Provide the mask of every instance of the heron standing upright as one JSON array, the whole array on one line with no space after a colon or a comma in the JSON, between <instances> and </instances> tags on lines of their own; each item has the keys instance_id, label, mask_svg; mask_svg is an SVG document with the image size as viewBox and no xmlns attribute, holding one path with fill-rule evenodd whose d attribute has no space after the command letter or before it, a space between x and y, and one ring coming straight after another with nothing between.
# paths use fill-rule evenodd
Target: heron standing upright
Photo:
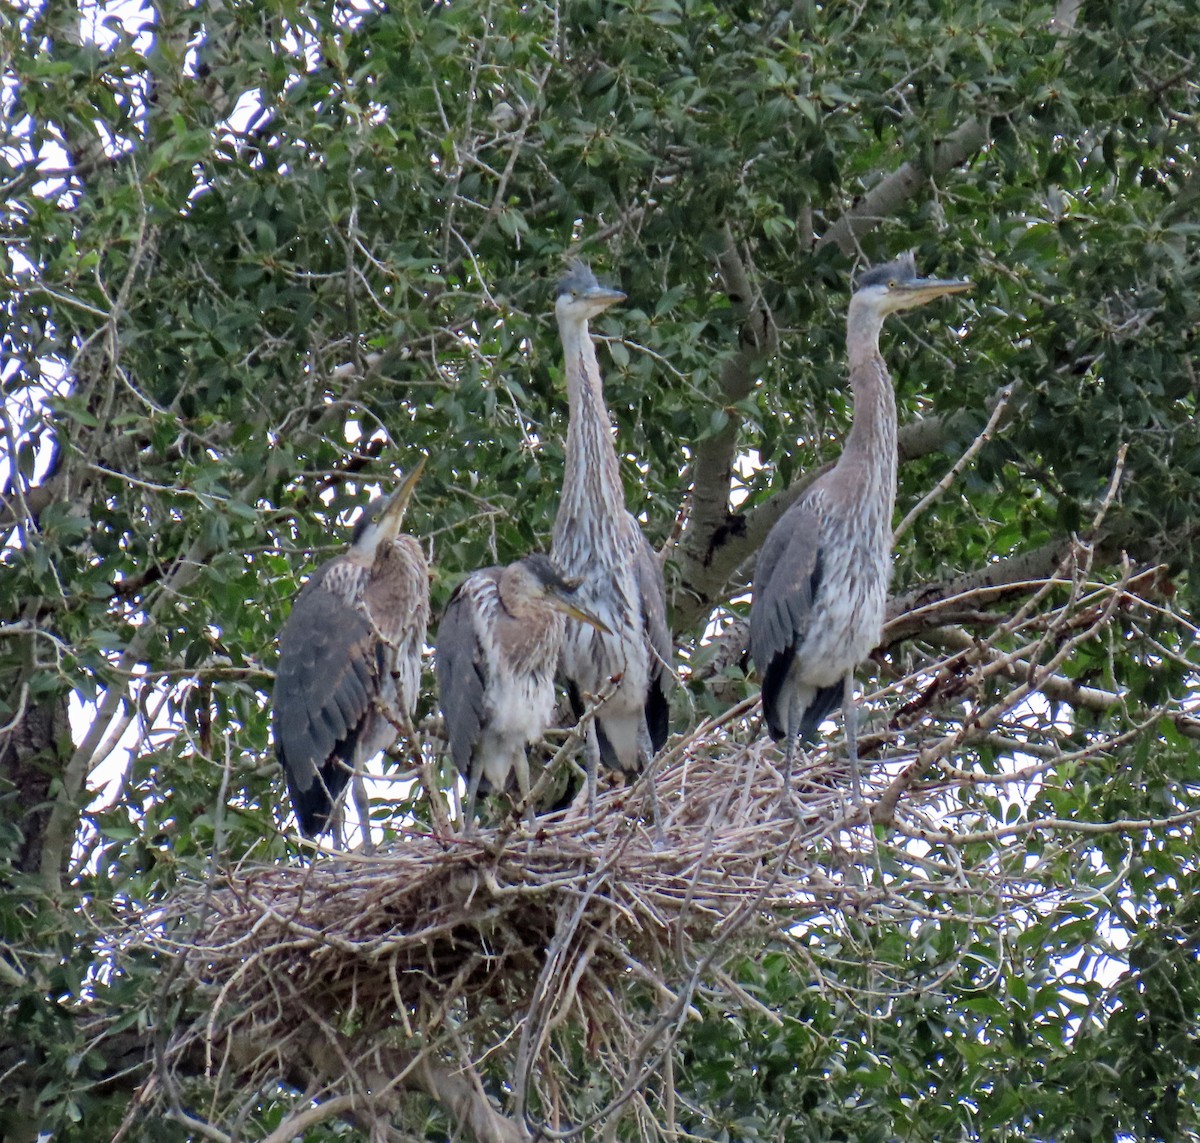
<instances>
[{"instance_id":1,"label":"heron standing upright","mask_svg":"<svg viewBox=\"0 0 1200 1143\"><path fill-rule=\"evenodd\" d=\"M280 655L272 698L274 739L300 829L309 838L333 828L336 844L342 844L340 798L350 778L366 851L372 850L368 803L363 778L366 761L392 744L409 721L418 693L422 652L429 616L428 565L418 540L400 533L403 516L425 463L423 458L391 497L375 499L356 524L349 551L322 564L299 593L280 635Z\"/></svg>"},{"instance_id":2,"label":"heron standing upright","mask_svg":"<svg viewBox=\"0 0 1200 1143\"><path fill-rule=\"evenodd\" d=\"M554 704L554 680L567 616L610 634L604 623L572 601L580 581L565 578L546 556L536 552L503 568L491 567L476 571L461 582L450 597L439 626L436 653L438 689L451 756L468 785L465 815L468 830L472 824L478 791L490 788L503 791L514 772L521 797L526 800L527 823L532 827L533 809L528 802L530 780L526 746L538 740L552 719Z\"/></svg>"},{"instance_id":3,"label":"heron standing upright","mask_svg":"<svg viewBox=\"0 0 1200 1143\"><path fill-rule=\"evenodd\" d=\"M853 671L880 641L891 566L892 520L896 490L897 418L893 386L878 345L884 317L972 287L968 281L918 278L912 253L862 273L850 302L847 326L847 348L854 409L853 424L835 468L813 482L775 524L762 547L754 577L750 627L750 651L762 676L762 704L768 730L774 741L786 739L785 783L789 781L796 741L812 739L821 721L844 702L847 748L857 798L859 793Z\"/></svg>"},{"instance_id":4,"label":"heron standing upright","mask_svg":"<svg viewBox=\"0 0 1200 1143\"><path fill-rule=\"evenodd\" d=\"M609 632L568 621L560 662L576 717L585 713L585 696L612 690L587 729L586 752L589 811L594 814L597 762L630 774L639 772L665 743L669 729L668 691L673 677L673 647L667 621L663 572L636 519L627 511L599 367L587 322L626 296L621 292L601 287L587 265L576 261L558 284L555 310L563 347L569 411L564 484L554 527L551 556L566 576L581 580L575 600L609 627Z\"/></svg>"}]
</instances>

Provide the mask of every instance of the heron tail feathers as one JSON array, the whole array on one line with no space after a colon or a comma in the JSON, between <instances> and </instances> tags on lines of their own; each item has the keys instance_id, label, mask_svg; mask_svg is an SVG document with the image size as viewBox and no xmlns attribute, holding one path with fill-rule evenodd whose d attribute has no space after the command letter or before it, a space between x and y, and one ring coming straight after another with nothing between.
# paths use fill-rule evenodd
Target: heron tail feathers
<instances>
[{"instance_id":1,"label":"heron tail feathers","mask_svg":"<svg viewBox=\"0 0 1200 1143\"><path fill-rule=\"evenodd\" d=\"M762 706L768 732L775 742L787 740L789 733L789 712L798 722L795 732L799 741L808 742L815 738L820 724L842 704L844 684L840 681L820 688L801 688L799 695L793 692L793 684L788 682L788 677L795 651L774 657L764 672L762 688Z\"/></svg>"},{"instance_id":2,"label":"heron tail feathers","mask_svg":"<svg viewBox=\"0 0 1200 1143\"><path fill-rule=\"evenodd\" d=\"M292 806L302 835L309 838L317 837L329 828L329 819L334 804L349 780L352 770L336 753L323 767L313 769L308 785L302 784L301 775L295 773L282 747L278 747L278 754L284 773Z\"/></svg>"},{"instance_id":3,"label":"heron tail feathers","mask_svg":"<svg viewBox=\"0 0 1200 1143\"><path fill-rule=\"evenodd\" d=\"M787 709L790 697L785 691L785 685L792 662L795 656L794 647L790 647L783 653L775 656L764 666L761 693L762 708L768 731L772 739L777 742L787 738Z\"/></svg>"},{"instance_id":4,"label":"heron tail feathers","mask_svg":"<svg viewBox=\"0 0 1200 1143\"><path fill-rule=\"evenodd\" d=\"M813 740L821 723L841 706L844 693L844 684L840 681L834 684L817 689L810 700L800 719L798 734L800 740L806 742Z\"/></svg>"},{"instance_id":5,"label":"heron tail feathers","mask_svg":"<svg viewBox=\"0 0 1200 1143\"><path fill-rule=\"evenodd\" d=\"M669 703L661 680L654 680L650 686L645 707L647 726L653 751L656 755L664 746L669 735L670 727L670 712Z\"/></svg>"}]
</instances>

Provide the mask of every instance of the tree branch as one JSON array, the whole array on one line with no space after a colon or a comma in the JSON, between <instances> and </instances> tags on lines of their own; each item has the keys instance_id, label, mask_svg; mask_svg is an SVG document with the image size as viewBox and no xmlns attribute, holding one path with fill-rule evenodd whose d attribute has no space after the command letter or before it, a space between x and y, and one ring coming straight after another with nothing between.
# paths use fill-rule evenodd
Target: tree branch
<instances>
[{"instance_id":1,"label":"tree branch","mask_svg":"<svg viewBox=\"0 0 1200 1143\"><path fill-rule=\"evenodd\" d=\"M948 490L961 473L983 446L991 440L1013 394L1013 386L1004 387L985 427L966 450L937 483L905 516L896 527L893 534L893 547L922 514Z\"/></svg>"},{"instance_id":2,"label":"tree branch","mask_svg":"<svg viewBox=\"0 0 1200 1143\"><path fill-rule=\"evenodd\" d=\"M939 582L918 587L889 599L882 646L886 648L918 633L955 622L955 613L965 608L972 614L978 613L980 606L1003 598L1025 594L1033 585L1042 583L1052 575L1077 542L1072 536L1060 536L1034 549L1004 557L975 570L959 574ZM1092 541L1092 567L1116 566L1126 555L1142 564L1155 563L1133 576L1132 583L1158 575L1160 538L1155 536L1134 536L1115 530Z\"/></svg>"},{"instance_id":3,"label":"tree branch","mask_svg":"<svg viewBox=\"0 0 1200 1143\"><path fill-rule=\"evenodd\" d=\"M354 1111L359 1102L350 1094L327 1099L304 1109L288 1117L273 1131L263 1139L262 1143L287 1143L303 1135L308 1129L337 1116Z\"/></svg>"},{"instance_id":4,"label":"tree branch","mask_svg":"<svg viewBox=\"0 0 1200 1143\"><path fill-rule=\"evenodd\" d=\"M1063 675L1050 675L1041 679L1037 689L1053 702L1062 703L1074 709L1104 715L1123 708L1128 700L1121 693L1083 685ZM950 652L978 650L980 644L970 633L959 628L945 627L926 633L923 637L929 642ZM985 648L983 652L990 660L998 665L1002 674L1015 681L1024 681L1028 676L1028 665L1011 659L995 649ZM1184 737L1200 740L1200 722L1182 712L1164 711L1161 716L1170 720ZM1135 576L1130 585L1137 581Z\"/></svg>"},{"instance_id":5,"label":"tree branch","mask_svg":"<svg viewBox=\"0 0 1200 1143\"><path fill-rule=\"evenodd\" d=\"M222 1041L227 1081L261 1082L264 1064L281 1082L303 1091L323 1090L325 1094L283 1121L269 1139L290 1139L333 1117L358 1118L360 1114L395 1114L400 1108L400 1093L420 1092L444 1106L461 1132L471 1135L480 1143L528 1143L529 1135L522 1124L502 1114L488 1097L473 1070L450 1067L429 1057L394 1048L376 1048L368 1052L355 1039L316 1028L304 1042L288 1044L286 1059L280 1058L280 1045L254 1032L240 1031ZM143 1089L154 1057L155 1028L133 1027L105 1033L108 1018L92 1016L79 1022L79 1036L106 1060L105 1074L93 1080L94 1090L112 1094L127 1091L132 1099ZM202 1033L188 1036L168 1051L169 1066L181 1075L202 1077L208 1074L217 1045L209 1043ZM0 1043L0 1074L11 1077L27 1066L23 1043L4 1041ZM212 1138L221 1138L217 1125L190 1125Z\"/></svg>"},{"instance_id":6,"label":"tree branch","mask_svg":"<svg viewBox=\"0 0 1200 1143\"><path fill-rule=\"evenodd\" d=\"M956 614L967 608L976 613L982 605L1016 594L1026 594L1031 584L1039 584L1052 575L1073 546L1071 537L1059 537L1032 550L999 559L980 568L955 575L945 580L921 586L889 598L882 647L886 648L923 631L957 621Z\"/></svg>"},{"instance_id":7,"label":"tree branch","mask_svg":"<svg viewBox=\"0 0 1200 1143\"><path fill-rule=\"evenodd\" d=\"M906 161L896 170L882 179L831 226L814 246L818 251L831 244L837 245L845 255L851 256L856 252L858 240L894 214L930 180L936 181L977 153L988 140L988 129L983 121L973 118L960 125L948 138L934 145L932 158L927 167L918 161Z\"/></svg>"},{"instance_id":8,"label":"tree branch","mask_svg":"<svg viewBox=\"0 0 1200 1143\"><path fill-rule=\"evenodd\" d=\"M692 468L692 485L686 526L674 554L684 581L701 575L715 545L719 545L725 530L736 526L741 517L729 513L730 492L742 418L733 406L752 392L760 363L777 347L778 337L771 313L751 278L728 223L723 230L724 245L717 261L722 287L739 322L737 347L722 363L719 379L727 420L722 430L696 444Z\"/></svg>"},{"instance_id":9,"label":"tree branch","mask_svg":"<svg viewBox=\"0 0 1200 1143\"><path fill-rule=\"evenodd\" d=\"M500 1113L488 1098L480 1085L472 1082L469 1074L437 1065L425 1060L417 1068L414 1077L425 1091L448 1110L461 1127L470 1132L479 1143L528 1143L529 1135L521 1125Z\"/></svg>"}]
</instances>

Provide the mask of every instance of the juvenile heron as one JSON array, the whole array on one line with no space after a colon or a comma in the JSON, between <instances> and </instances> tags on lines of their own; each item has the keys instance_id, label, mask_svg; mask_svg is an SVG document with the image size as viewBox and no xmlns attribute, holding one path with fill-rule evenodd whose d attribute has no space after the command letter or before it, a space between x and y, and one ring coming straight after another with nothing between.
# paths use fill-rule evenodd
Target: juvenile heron
<instances>
[{"instance_id":1,"label":"juvenile heron","mask_svg":"<svg viewBox=\"0 0 1200 1143\"><path fill-rule=\"evenodd\" d=\"M862 273L849 304L847 346L854 410L853 425L835 467L812 484L775 524L762 547L755 572L750 623L750 649L762 677L762 703L768 731L775 741L786 739L785 781L789 781L797 740L811 740L821 722L843 702L845 706L847 750L857 797L859 789L853 671L880 641L891 565L892 519L896 491L897 417L892 384L877 342L886 315L925 304L938 297L971 289L970 282L919 278L911 253Z\"/></svg>"},{"instance_id":2,"label":"juvenile heron","mask_svg":"<svg viewBox=\"0 0 1200 1143\"><path fill-rule=\"evenodd\" d=\"M490 567L474 572L458 585L448 602L439 627L436 654L438 688L452 759L468 784L465 818L470 830L479 790L504 790L514 772L521 797L527 799L531 788L526 746L538 740L554 716L554 679L567 616L607 633L604 623L572 601L580 581L563 577L550 559L538 552L505 567ZM527 821L532 828L533 810L527 801Z\"/></svg>"},{"instance_id":3,"label":"juvenile heron","mask_svg":"<svg viewBox=\"0 0 1200 1143\"><path fill-rule=\"evenodd\" d=\"M392 744L409 721L418 692L421 652L429 617L428 568L418 540L400 533L403 516L424 465L423 458L392 496L375 500L356 524L349 550L320 566L300 592L280 635L280 655L272 698L274 740L302 835L313 837L332 827L336 844L342 844L340 798L350 778L366 851L372 851L368 802L362 776L367 760Z\"/></svg>"},{"instance_id":4,"label":"juvenile heron","mask_svg":"<svg viewBox=\"0 0 1200 1143\"><path fill-rule=\"evenodd\" d=\"M560 665L577 718L585 712L585 695L603 693L616 684L588 728L586 741L589 811L594 814L597 762L627 773L638 773L665 743L669 729L668 691L672 678L673 645L666 617L665 590L661 568L636 519L626 510L611 422L604 402L602 381L588 326L589 320L625 297L621 292L601 287L587 265L576 261L558 285L555 309L564 352L569 415L564 484L554 527L551 556L567 577L581 579L576 601L606 623L609 633L577 623L567 623Z\"/></svg>"}]
</instances>

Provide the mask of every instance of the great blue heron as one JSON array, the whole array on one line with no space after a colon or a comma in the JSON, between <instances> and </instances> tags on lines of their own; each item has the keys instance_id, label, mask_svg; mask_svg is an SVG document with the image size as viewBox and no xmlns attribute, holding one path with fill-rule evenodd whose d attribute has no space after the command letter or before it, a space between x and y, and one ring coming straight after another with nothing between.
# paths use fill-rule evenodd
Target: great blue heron
<instances>
[{"instance_id":1,"label":"great blue heron","mask_svg":"<svg viewBox=\"0 0 1200 1143\"><path fill-rule=\"evenodd\" d=\"M858 786L854 669L879 642L891 569L892 521L896 489L896 407L892 384L877 342L886 315L924 304L940 296L970 289L970 282L919 278L911 253L862 273L848 307L847 346L855 419L835 468L814 482L774 525L761 549L755 574L750 622L750 651L762 675L762 704L769 734L777 741L786 739L785 781L789 780L797 740L811 740L821 722L844 701L848 755L857 798Z\"/></svg>"},{"instance_id":2,"label":"great blue heron","mask_svg":"<svg viewBox=\"0 0 1200 1143\"><path fill-rule=\"evenodd\" d=\"M607 626L572 600L580 581L564 578L549 558L537 552L505 567L490 567L476 571L458 585L447 604L438 631L436 662L439 696L452 758L468 784L465 818L469 830L479 789L504 790L514 772L521 797L528 799L530 780L526 746L538 740L553 717L555 674L567 616L607 632ZM527 820L532 827L533 809L526 801Z\"/></svg>"},{"instance_id":3,"label":"great blue heron","mask_svg":"<svg viewBox=\"0 0 1200 1143\"><path fill-rule=\"evenodd\" d=\"M577 718L585 712L585 696L611 692L589 725L586 742L589 811L594 813L597 762L627 773L638 773L665 743L669 729L668 691L672 680L673 647L666 617L665 590L661 568L636 519L627 511L600 372L588 326L588 320L626 297L622 292L601 287L588 266L576 261L558 285L555 309L564 352L569 415L564 484L554 527L551 556L566 576L581 579L576 601L604 621L611 633L568 622L560 664Z\"/></svg>"},{"instance_id":4,"label":"great blue heron","mask_svg":"<svg viewBox=\"0 0 1200 1143\"><path fill-rule=\"evenodd\" d=\"M356 524L349 550L319 566L298 595L280 635L280 653L272 699L274 740L301 832L311 838L332 827L337 844L342 844L340 798L350 778L366 851L372 851L369 808L362 776L367 760L396 741L401 727L409 721L418 693L421 654L429 617L428 567L419 542L400 531L404 513L424 465L423 459L391 497L376 499Z\"/></svg>"}]
</instances>

